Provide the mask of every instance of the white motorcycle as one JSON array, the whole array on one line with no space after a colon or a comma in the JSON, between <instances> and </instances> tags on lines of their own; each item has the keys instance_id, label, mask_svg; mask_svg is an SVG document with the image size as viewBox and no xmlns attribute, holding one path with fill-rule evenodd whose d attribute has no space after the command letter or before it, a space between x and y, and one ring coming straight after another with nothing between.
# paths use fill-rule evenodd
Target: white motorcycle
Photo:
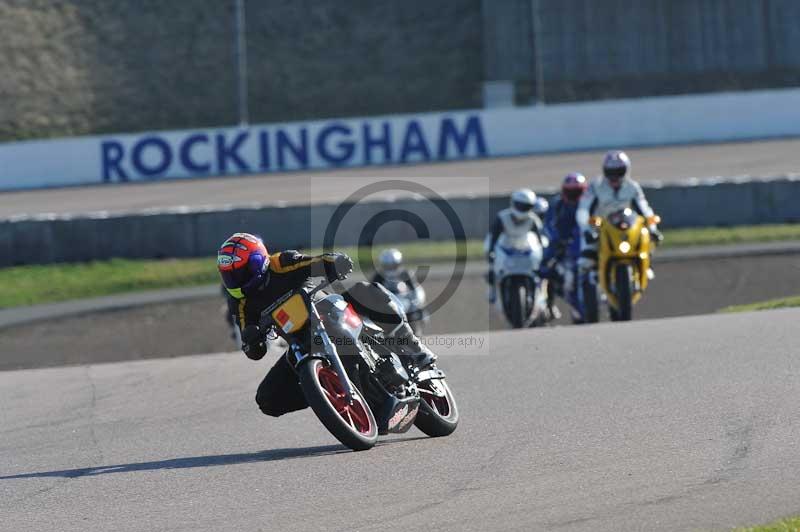
<instances>
[{"instance_id":1,"label":"white motorcycle","mask_svg":"<svg viewBox=\"0 0 800 532\"><path fill-rule=\"evenodd\" d=\"M426 301L426 293L423 287L419 285L414 289L406 282L402 280L396 280L386 279L382 283L385 287L397 297L406 315L408 321L415 335L420 336L425 328L430 323L430 315L425 307Z\"/></svg>"},{"instance_id":2,"label":"white motorcycle","mask_svg":"<svg viewBox=\"0 0 800 532\"><path fill-rule=\"evenodd\" d=\"M495 289L499 296L495 298L498 306L514 329L545 324L548 317L546 280L541 280L536 274L543 258L543 244L535 234L530 232L523 236L517 237L502 235L495 245L493 267Z\"/></svg>"}]
</instances>

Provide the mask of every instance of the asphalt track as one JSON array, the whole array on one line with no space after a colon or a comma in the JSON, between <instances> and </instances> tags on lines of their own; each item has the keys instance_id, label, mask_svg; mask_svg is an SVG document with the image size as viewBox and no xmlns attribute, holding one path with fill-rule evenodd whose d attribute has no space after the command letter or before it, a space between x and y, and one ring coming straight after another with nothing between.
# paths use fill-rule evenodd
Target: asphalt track
<instances>
[{"instance_id":1,"label":"asphalt track","mask_svg":"<svg viewBox=\"0 0 800 532\"><path fill-rule=\"evenodd\" d=\"M438 348L462 412L462 424L452 437L429 440L416 431L389 438L370 452L352 453L339 446L308 410L278 420L261 416L252 401L253 391L266 366L230 354L0 373L0 528L11 531L312 530L370 531L401 530L475 531L498 530L713 530L766 521L800 511L797 471L800 466L800 387L796 331L800 309L501 333L449 338L473 344Z\"/></svg>"},{"instance_id":2,"label":"asphalt track","mask_svg":"<svg viewBox=\"0 0 800 532\"><path fill-rule=\"evenodd\" d=\"M554 187L567 172L578 171L591 175L598 173L603 151L592 151L407 166L377 167L320 172L290 173L129 184L124 189L117 186L97 186L0 193L0 219L19 215L80 213L101 211L112 213L169 208L178 206L203 207L239 206L281 202L300 204L344 199L349 193L378 178L406 178L426 185L441 194L462 195L466 192L504 193L520 187ZM630 149L635 176L643 182L672 181L684 178L752 175L764 177L796 173L800 167L800 139L777 140ZM464 178L473 178L466 187Z\"/></svg>"}]
</instances>

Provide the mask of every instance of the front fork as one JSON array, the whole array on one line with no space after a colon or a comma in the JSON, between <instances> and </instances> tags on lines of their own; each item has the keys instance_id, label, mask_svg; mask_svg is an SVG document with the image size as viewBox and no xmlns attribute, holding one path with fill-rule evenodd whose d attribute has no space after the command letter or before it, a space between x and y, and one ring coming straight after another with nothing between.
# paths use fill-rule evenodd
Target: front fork
<instances>
[{"instance_id":1,"label":"front fork","mask_svg":"<svg viewBox=\"0 0 800 532\"><path fill-rule=\"evenodd\" d=\"M337 374L348 404L353 404L353 390L336 347L329 337L327 332L322 324L321 319L314 305L311 305L311 323L309 329L311 336L311 345L307 351L294 341L290 346L290 351L293 356L292 364L296 368L314 358L321 359L329 363L331 367ZM317 348L322 345L322 352Z\"/></svg>"}]
</instances>

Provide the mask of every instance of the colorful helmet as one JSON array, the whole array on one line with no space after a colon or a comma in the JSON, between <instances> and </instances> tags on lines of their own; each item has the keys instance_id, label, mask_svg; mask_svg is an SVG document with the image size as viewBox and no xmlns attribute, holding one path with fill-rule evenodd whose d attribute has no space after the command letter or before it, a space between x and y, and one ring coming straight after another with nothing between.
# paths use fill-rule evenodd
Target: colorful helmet
<instances>
[{"instance_id":1,"label":"colorful helmet","mask_svg":"<svg viewBox=\"0 0 800 532\"><path fill-rule=\"evenodd\" d=\"M217 262L222 281L226 289L234 298L243 299L249 290L267 281L269 274L269 254L262 240L257 236L247 233L235 233L224 242L219 248Z\"/></svg>"},{"instance_id":2,"label":"colorful helmet","mask_svg":"<svg viewBox=\"0 0 800 532\"><path fill-rule=\"evenodd\" d=\"M562 200L568 203L576 203L584 193L588 186L586 178L583 174L575 172L565 176L562 183L561 192Z\"/></svg>"},{"instance_id":3,"label":"colorful helmet","mask_svg":"<svg viewBox=\"0 0 800 532\"><path fill-rule=\"evenodd\" d=\"M378 257L378 271L386 277L392 277L398 273L402 265L403 258L402 254L398 249L390 248L391 249L386 249L381 252Z\"/></svg>"},{"instance_id":4,"label":"colorful helmet","mask_svg":"<svg viewBox=\"0 0 800 532\"><path fill-rule=\"evenodd\" d=\"M603 162L603 174L613 187L617 188L622 181L629 173L631 165L631 161L625 152L616 150L607 153Z\"/></svg>"},{"instance_id":5,"label":"colorful helmet","mask_svg":"<svg viewBox=\"0 0 800 532\"><path fill-rule=\"evenodd\" d=\"M513 213L518 217L523 218L531 215L531 212L535 204L537 197L533 191L529 189L520 189L513 192L510 199L510 206Z\"/></svg>"}]
</instances>

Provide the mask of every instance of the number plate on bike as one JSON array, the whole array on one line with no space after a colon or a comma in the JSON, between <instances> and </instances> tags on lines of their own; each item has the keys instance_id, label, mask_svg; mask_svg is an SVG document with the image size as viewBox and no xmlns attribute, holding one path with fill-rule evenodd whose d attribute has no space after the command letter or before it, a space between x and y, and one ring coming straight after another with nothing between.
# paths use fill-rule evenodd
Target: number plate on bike
<instances>
[{"instance_id":1,"label":"number plate on bike","mask_svg":"<svg viewBox=\"0 0 800 532\"><path fill-rule=\"evenodd\" d=\"M305 301L301 295L295 294L271 313L271 317L285 333L293 333L301 329L306 323L309 317L309 313Z\"/></svg>"}]
</instances>

